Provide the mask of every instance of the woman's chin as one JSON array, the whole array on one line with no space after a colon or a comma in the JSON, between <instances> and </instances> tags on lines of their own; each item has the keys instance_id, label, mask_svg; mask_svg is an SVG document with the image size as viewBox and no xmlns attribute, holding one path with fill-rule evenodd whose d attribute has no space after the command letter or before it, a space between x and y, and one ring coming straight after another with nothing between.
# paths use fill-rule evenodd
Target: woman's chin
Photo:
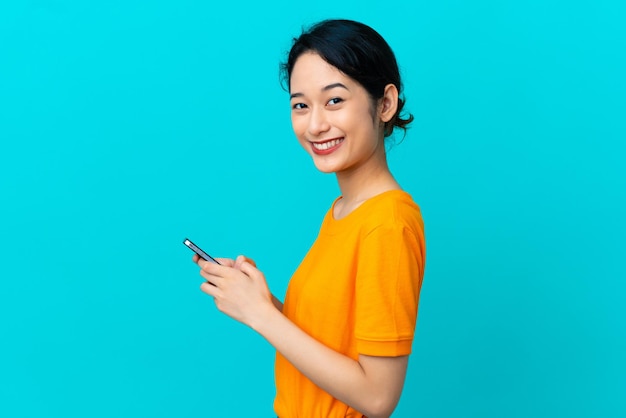
<instances>
[{"instance_id":1,"label":"woman's chin","mask_svg":"<svg viewBox=\"0 0 626 418\"><path fill-rule=\"evenodd\" d=\"M327 162L321 161L313 157L313 161L315 166L320 172L328 174L334 173L336 172L338 168L336 164L330 164Z\"/></svg>"}]
</instances>

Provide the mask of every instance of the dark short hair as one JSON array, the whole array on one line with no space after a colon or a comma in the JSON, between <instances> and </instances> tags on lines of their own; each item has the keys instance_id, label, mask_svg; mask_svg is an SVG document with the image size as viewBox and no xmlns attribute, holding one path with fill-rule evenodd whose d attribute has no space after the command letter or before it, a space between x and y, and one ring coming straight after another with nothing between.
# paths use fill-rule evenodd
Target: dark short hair
<instances>
[{"instance_id":1,"label":"dark short hair","mask_svg":"<svg viewBox=\"0 0 626 418\"><path fill-rule=\"evenodd\" d=\"M327 62L363 86L374 104L383 97L385 87L389 84L393 84L398 89L399 95L397 112L390 121L385 124L385 137L391 135L395 127L406 130L407 125L414 119L410 113L405 119L400 116L406 100L401 96L402 86L399 70L395 56L391 48L380 34L370 27L362 23L350 20L340 19L322 21L303 31L299 37L294 39L286 61L280 65L281 83L289 92L292 71L296 61L303 53L312 52L316 53Z\"/></svg>"}]
</instances>

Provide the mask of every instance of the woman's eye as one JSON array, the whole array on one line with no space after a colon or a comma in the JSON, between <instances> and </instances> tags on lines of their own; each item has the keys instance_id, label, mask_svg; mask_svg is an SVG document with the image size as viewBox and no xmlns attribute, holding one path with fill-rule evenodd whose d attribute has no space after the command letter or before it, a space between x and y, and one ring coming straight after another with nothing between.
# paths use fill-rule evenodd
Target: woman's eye
<instances>
[{"instance_id":1,"label":"woman's eye","mask_svg":"<svg viewBox=\"0 0 626 418\"><path fill-rule=\"evenodd\" d=\"M333 105L337 104L343 101L341 98L336 97L331 99L328 102L328 104Z\"/></svg>"},{"instance_id":2,"label":"woman's eye","mask_svg":"<svg viewBox=\"0 0 626 418\"><path fill-rule=\"evenodd\" d=\"M300 110L306 108L306 105L303 103L296 103L292 105L292 108L295 110Z\"/></svg>"}]
</instances>

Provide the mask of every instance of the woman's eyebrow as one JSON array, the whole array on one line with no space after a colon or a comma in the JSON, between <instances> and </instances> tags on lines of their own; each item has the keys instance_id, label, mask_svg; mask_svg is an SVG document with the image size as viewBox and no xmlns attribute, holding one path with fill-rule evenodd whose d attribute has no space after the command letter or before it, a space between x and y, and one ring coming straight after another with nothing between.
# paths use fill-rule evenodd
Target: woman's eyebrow
<instances>
[{"instance_id":1,"label":"woman's eyebrow","mask_svg":"<svg viewBox=\"0 0 626 418\"><path fill-rule=\"evenodd\" d=\"M322 91L326 91L339 87L349 91L349 89L343 84L339 82L338 82L326 86L322 88Z\"/></svg>"},{"instance_id":2,"label":"woman's eyebrow","mask_svg":"<svg viewBox=\"0 0 626 418\"><path fill-rule=\"evenodd\" d=\"M350 90L343 84L339 82L336 83L333 83L326 86L321 89L321 91L327 91L336 88L342 88L348 91ZM290 99L291 99L304 96L304 94L299 92L297 92L290 95Z\"/></svg>"}]
</instances>

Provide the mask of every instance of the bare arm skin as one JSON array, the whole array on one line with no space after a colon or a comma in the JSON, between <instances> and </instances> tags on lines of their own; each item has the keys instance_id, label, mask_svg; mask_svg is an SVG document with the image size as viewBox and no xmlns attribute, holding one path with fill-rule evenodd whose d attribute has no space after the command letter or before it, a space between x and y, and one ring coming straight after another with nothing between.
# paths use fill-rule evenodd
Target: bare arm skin
<instances>
[{"instance_id":1,"label":"bare arm skin","mask_svg":"<svg viewBox=\"0 0 626 418\"><path fill-rule=\"evenodd\" d=\"M380 357L360 355L356 361L327 347L303 331L281 313L282 305L269 291L263 273L240 256L232 266L209 263L194 255L194 260L201 268L200 274L209 282L201 285L201 290L213 297L217 308L224 313L254 329L279 351L289 362L318 386L336 398L371 418L388 417L394 410L400 397L404 383L408 362L408 356L392 357Z\"/></svg>"},{"instance_id":2,"label":"bare arm skin","mask_svg":"<svg viewBox=\"0 0 626 418\"><path fill-rule=\"evenodd\" d=\"M277 310L282 313L283 307L283 302L281 301L272 294L272 301Z\"/></svg>"}]
</instances>

